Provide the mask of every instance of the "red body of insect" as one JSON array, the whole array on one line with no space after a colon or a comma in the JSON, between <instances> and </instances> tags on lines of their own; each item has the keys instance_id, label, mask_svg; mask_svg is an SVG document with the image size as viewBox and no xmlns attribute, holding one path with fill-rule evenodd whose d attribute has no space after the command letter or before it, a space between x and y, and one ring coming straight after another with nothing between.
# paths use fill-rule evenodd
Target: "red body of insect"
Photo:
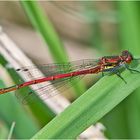
<instances>
[{"instance_id":1,"label":"red body of insect","mask_svg":"<svg viewBox=\"0 0 140 140\"><path fill-rule=\"evenodd\" d=\"M38 78L34 80L28 81L18 85L15 85L11 87L0 89L0 94L3 94L12 91L17 90L21 88L35 84L41 83L47 81L54 81L60 79L66 78L70 78L81 75L91 74L95 74L101 72L109 72L109 71L118 75L121 79L125 81L121 76L119 72L119 68L126 65L127 64L131 63L131 62L133 59L133 57L129 51L125 50L126 51L123 51L121 55L115 56L105 56L101 58L98 60L90 60L90 62L86 64L86 63L81 64L83 65L76 66L76 68L72 68L72 70L65 73L65 70L63 74L61 69L61 73L53 74L52 75L41 78ZM28 68L25 68L24 71L28 71ZM68 66L70 67L70 63L67 64L69 64ZM131 68L132 71L136 71L137 70L132 70ZM67 65L65 65L65 66L66 69ZM129 68L126 67L126 68L130 70ZM19 71L20 71L20 69L16 70ZM59 67L61 66L59 63ZM64 66L62 63L63 67L64 67ZM53 66L55 66L54 64ZM82 70L81 68L82 66Z\"/></svg>"}]
</instances>

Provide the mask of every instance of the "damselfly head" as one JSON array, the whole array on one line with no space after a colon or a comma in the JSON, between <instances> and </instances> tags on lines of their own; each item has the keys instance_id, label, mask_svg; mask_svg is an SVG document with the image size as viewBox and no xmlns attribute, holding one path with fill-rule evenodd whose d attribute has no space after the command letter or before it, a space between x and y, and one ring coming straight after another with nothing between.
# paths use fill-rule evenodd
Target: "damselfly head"
<instances>
[{"instance_id":1,"label":"damselfly head","mask_svg":"<svg viewBox=\"0 0 140 140\"><path fill-rule=\"evenodd\" d=\"M130 64L133 59L134 59L133 56L129 51L125 50L122 52L121 58L125 61L125 62L129 64L129 62Z\"/></svg>"}]
</instances>

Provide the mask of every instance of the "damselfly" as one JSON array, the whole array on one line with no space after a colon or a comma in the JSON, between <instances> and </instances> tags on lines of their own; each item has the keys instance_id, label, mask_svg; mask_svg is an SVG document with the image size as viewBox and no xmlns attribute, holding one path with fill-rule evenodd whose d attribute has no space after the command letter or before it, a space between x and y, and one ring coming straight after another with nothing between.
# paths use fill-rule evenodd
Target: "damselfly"
<instances>
[{"instance_id":1,"label":"damselfly","mask_svg":"<svg viewBox=\"0 0 140 140\"><path fill-rule=\"evenodd\" d=\"M30 72L31 69L34 73L35 72L39 69L36 68L39 68L43 70L45 74L45 76L43 77L37 77L33 80L31 80L6 88L0 89L0 94L3 94L8 92L13 91L26 87L33 85L42 83L48 81L49 81L54 85L57 87L60 87L64 85L64 83L66 83L76 78L89 74L96 74L101 72L104 76L104 73L109 72L109 74L115 74L120 78L126 83L127 83L123 77L121 75L120 69L123 68L124 68L132 72L136 72L140 73L140 71L130 68L129 64L130 64L135 60L136 60L129 51L126 50L122 52L121 55L113 56L105 56L99 59L89 59L77 61L70 63L57 64L53 64L43 65L38 67L31 66L33 67L25 67L17 69L17 71L22 72ZM47 90L49 89L49 85L45 85L47 86L41 87L41 90Z\"/></svg>"}]
</instances>

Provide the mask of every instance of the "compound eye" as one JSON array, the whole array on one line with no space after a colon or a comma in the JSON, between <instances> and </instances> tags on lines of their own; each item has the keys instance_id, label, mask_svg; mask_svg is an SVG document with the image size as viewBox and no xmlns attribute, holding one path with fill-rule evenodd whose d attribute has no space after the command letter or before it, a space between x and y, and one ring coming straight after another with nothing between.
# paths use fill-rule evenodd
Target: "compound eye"
<instances>
[{"instance_id":1,"label":"compound eye","mask_svg":"<svg viewBox=\"0 0 140 140\"><path fill-rule=\"evenodd\" d=\"M129 54L130 53L126 50L122 52L122 55L125 56Z\"/></svg>"},{"instance_id":2,"label":"compound eye","mask_svg":"<svg viewBox=\"0 0 140 140\"><path fill-rule=\"evenodd\" d=\"M132 59L129 57L126 58L126 63L130 63Z\"/></svg>"}]
</instances>

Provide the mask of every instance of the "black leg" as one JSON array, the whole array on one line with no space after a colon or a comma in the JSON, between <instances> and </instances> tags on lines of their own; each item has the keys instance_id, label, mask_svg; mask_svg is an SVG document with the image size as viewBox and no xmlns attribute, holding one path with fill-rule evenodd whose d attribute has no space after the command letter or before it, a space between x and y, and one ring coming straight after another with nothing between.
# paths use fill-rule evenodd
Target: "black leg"
<instances>
[{"instance_id":1,"label":"black leg","mask_svg":"<svg viewBox=\"0 0 140 140\"><path fill-rule=\"evenodd\" d=\"M121 67L118 66L114 68L111 72L111 73L115 74L125 82L126 85L127 83L123 77L122 77L120 72L119 69Z\"/></svg>"},{"instance_id":2,"label":"black leg","mask_svg":"<svg viewBox=\"0 0 140 140\"><path fill-rule=\"evenodd\" d=\"M102 77L104 77L104 72L102 72Z\"/></svg>"},{"instance_id":3,"label":"black leg","mask_svg":"<svg viewBox=\"0 0 140 140\"><path fill-rule=\"evenodd\" d=\"M126 85L127 83L123 77L121 75L119 71L116 73L117 76L122 79L125 83Z\"/></svg>"},{"instance_id":4,"label":"black leg","mask_svg":"<svg viewBox=\"0 0 140 140\"><path fill-rule=\"evenodd\" d=\"M131 72L133 72L140 73L140 71L133 69L129 68L128 70Z\"/></svg>"},{"instance_id":5,"label":"black leg","mask_svg":"<svg viewBox=\"0 0 140 140\"><path fill-rule=\"evenodd\" d=\"M125 68L131 72L131 73L136 72L136 73L140 73L140 71L133 69L129 68L126 64L125 67Z\"/></svg>"},{"instance_id":6,"label":"black leg","mask_svg":"<svg viewBox=\"0 0 140 140\"><path fill-rule=\"evenodd\" d=\"M124 66L119 65L117 66L113 68L112 67L112 71L111 69L109 74L111 75L112 74L116 74L119 78L123 80L125 84L127 84L126 80L122 77L120 72L119 69ZM126 69L131 70L129 67L126 66ZM136 71L140 73L140 72L136 70L132 70L135 71ZM133 71L131 71L131 72L132 72Z\"/></svg>"}]
</instances>

